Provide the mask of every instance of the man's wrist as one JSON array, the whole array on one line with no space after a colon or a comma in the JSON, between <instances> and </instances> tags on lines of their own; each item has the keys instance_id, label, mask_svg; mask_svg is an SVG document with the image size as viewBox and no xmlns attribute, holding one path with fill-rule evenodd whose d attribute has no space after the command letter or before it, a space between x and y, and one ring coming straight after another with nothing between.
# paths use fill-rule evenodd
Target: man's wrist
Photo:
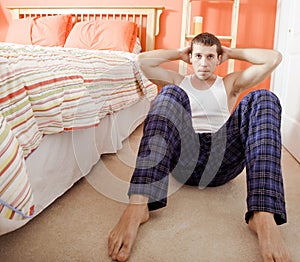
<instances>
[{"instance_id":1,"label":"man's wrist","mask_svg":"<svg viewBox=\"0 0 300 262\"><path fill-rule=\"evenodd\" d=\"M184 49L177 49L177 55L178 53L177 57L178 55L178 60L182 60L184 57Z\"/></svg>"}]
</instances>

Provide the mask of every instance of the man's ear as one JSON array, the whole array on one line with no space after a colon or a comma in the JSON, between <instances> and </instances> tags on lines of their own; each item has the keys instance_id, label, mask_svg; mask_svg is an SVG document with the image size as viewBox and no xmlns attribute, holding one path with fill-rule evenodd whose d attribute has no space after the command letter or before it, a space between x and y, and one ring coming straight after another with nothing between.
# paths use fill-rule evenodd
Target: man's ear
<instances>
[{"instance_id":1,"label":"man's ear","mask_svg":"<svg viewBox=\"0 0 300 262\"><path fill-rule=\"evenodd\" d=\"M221 53L218 57L218 63L216 64L220 65L222 60L222 55Z\"/></svg>"}]
</instances>

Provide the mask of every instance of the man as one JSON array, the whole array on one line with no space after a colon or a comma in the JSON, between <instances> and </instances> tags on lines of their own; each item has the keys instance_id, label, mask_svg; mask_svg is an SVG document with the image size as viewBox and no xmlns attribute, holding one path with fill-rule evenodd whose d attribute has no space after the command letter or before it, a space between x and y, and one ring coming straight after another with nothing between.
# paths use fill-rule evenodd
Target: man
<instances>
[{"instance_id":1,"label":"man","mask_svg":"<svg viewBox=\"0 0 300 262\"><path fill-rule=\"evenodd\" d=\"M280 124L281 108L277 96L266 90L257 90L246 95L235 109L234 107L241 92L261 82L274 70L281 61L281 54L275 50L226 48L221 46L220 42L213 34L203 33L193 39L190 47L177 50L155 50L139 54L137 61L144 74L154 83L164 87L155 100L144 123L144 131L140 146L136 165L129 190L130 201L119 221L110 234L108 241L108 254L115 260L124 261L128 259L140 225L149 219L149 211L166 206L167 198L169 172L177 179L186 184L202 187L222 185L237 176L246 165L247 181L247 212L245 218L251 230L257 233L260 251L264 261L290 261L290 255L284 244L277 225L287 222L280 162L281 152ZM235 59L249 62L249 67L244 70L231 73L222 78L215 74L216 66L229 59ZM163 62L179 60L192 64L194 73L186 76L160 67Z\"/></svg>"}]
</instances>

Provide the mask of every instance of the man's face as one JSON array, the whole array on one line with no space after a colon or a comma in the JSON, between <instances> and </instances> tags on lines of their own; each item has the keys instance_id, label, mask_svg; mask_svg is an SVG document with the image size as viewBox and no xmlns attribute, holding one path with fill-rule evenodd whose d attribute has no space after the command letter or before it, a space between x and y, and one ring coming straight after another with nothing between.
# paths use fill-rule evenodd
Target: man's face
<instances>
[{"instance_id":1,"label":"man's face","mask_svg":"<svg viewBox=\"0 0 300 262\"><path fill-rule=\"evenodd\" d=\"M191 55L191 60L190 58L193 68L194 72L198 79L202 80L206 80L210 78L210 77L214 75L216 68L219 63L219 59L222 57L218 57L216 45L210 46L206 46L202 44L194 44L193 47L193 51Z\"/></svg>"}]
</instances>

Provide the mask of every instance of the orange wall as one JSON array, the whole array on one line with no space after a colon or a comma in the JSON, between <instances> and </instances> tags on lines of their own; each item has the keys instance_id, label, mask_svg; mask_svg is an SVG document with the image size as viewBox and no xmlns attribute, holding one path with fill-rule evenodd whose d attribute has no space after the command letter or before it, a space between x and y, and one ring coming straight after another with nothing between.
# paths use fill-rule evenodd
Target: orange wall
<instances>
[{"instance_id":1,"label":"orange wall","mask_svg":"<svg viewBox=\"0 0 300 262\"><path fill-rule=\"evenodd\" d=\"M237 47L253 47L272 48L273 44L275 23L277 0L240 0L240 8L237 43ZM53 6L87 6L108 5L112 6L123 5L133 6L142 5L155 5L164 6L165 10L161 18L161 28L160 35L157 37L156 48L178 48L180 43L182 0L100 0L44 0L42 5ZM229 33L231 13L231 5L229 1L224 1L224 3L216 2L203 1L194 7L198 10L195 14L204 16L203 30L211 32L218 35L223 35ZM37 6L41 5L41 0L0 0L3 6L21 5L30 6ZM3 15L2 9L0 7L0 30L1 28L0 40L5 31L6 22ZM257 87L269 88L269 78ZM242 69L246 64L242 62L237 62L235 69ZM225 68L220 68L219 73L222 74L226 72Z\"/></svg>"}]
</instances>

